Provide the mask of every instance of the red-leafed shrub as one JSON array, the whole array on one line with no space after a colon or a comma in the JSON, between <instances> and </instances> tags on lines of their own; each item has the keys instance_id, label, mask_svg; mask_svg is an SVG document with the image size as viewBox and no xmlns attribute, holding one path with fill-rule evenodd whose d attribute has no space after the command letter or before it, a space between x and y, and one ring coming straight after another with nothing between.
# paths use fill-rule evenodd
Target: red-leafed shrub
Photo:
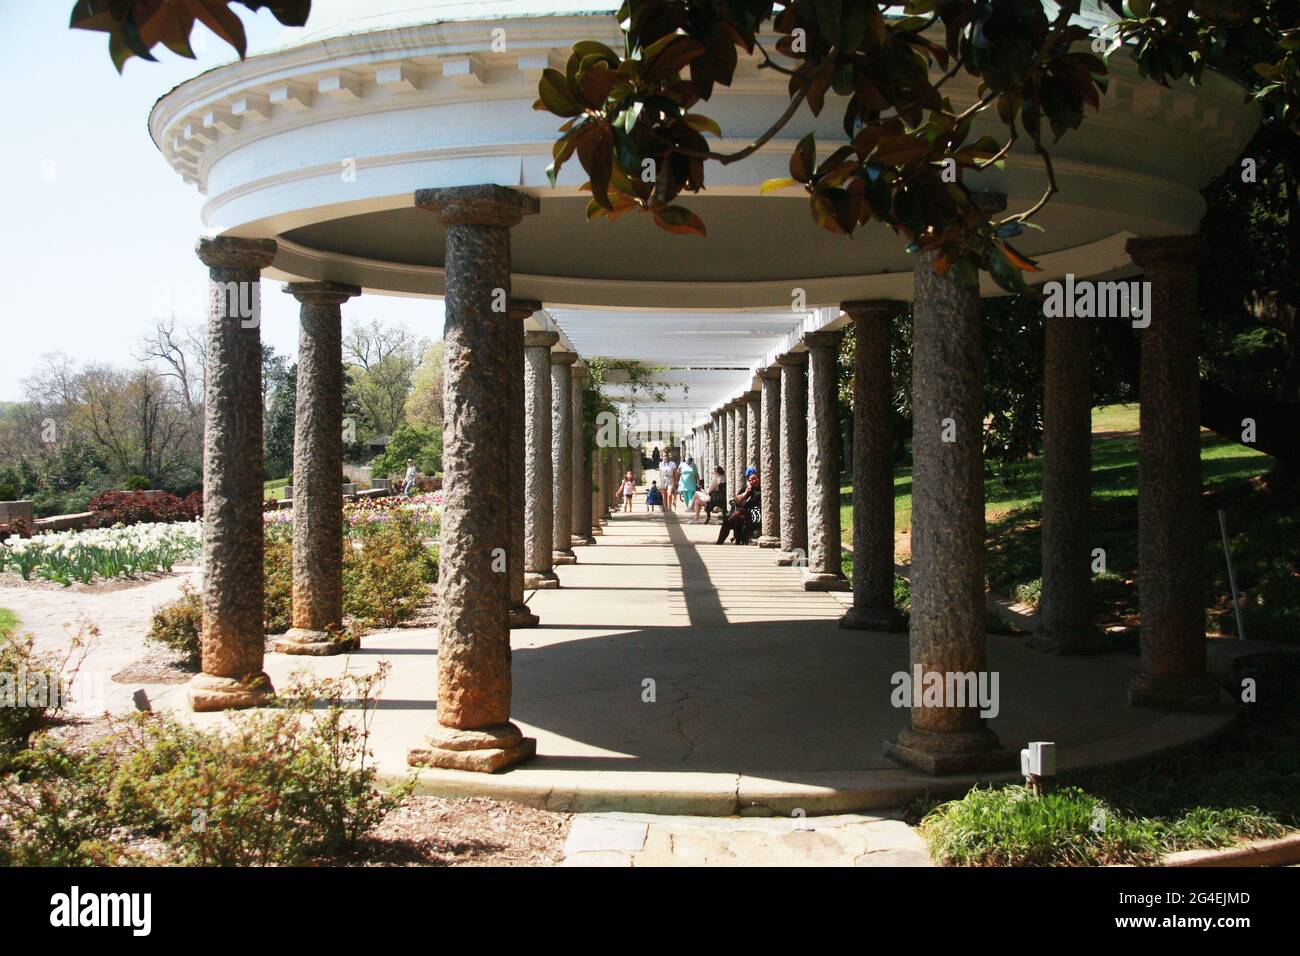
<instances>
[{"instance_id":1,"label":"red-leafed shrub","mask_svg":"<svg viewBox=\"0 0 1300 956\"><path fill-rule=\"evenodd\" d=\"M195 491L183 499L169 492L149 493L138 491L110 491L97 494L90 501L90 508L95 514L94 527L110 527L118 524L127 525L150 522L175 522L192 520L202 515L202 495Z\"/></svg>"}]
</instances>

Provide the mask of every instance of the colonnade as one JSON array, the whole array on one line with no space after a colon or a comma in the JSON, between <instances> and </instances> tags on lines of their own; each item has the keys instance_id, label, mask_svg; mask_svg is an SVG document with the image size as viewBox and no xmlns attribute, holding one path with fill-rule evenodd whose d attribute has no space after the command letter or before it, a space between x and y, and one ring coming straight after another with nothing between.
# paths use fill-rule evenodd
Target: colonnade
<instances>
[{"instance_id":1,"label":"colonnade","mask_svg":"<svg viewBox=\"0 0 1300 956\"><path fill-rule=\"evenodd\" d=\"M428 744L409 755L411 764L493 772L530 756L536 748L511 721L510 629L539 623L524 603L526 589L557 587L554 565L578 561L575 547L594 545L626 469L640 481L640 457L628 449L594 449L584 434L582 362L550 333L523 329L541 303L510 299L510 229L538 208L537 199L505 187L485 185L419 191L415 202L446 227L446 357L437 716ZM904 302L861 299L840 304L855 330L852 479L854 508L851 580L841 569L839 416L836 371L840 331L813 331L758 375L761 386L718 408L682 442L702 470L724 466L730 495L741 486L746 467L757 468L764 486L760 546L774 549L776 562L801 568L806 589L854 591L841 626L869 631L899 630L907 624L893 604L894 554L890 329ZM927 672L980 672L985 669L983 422L979 295L921 262L916 270L913 303L913 436L910 664ZM1143 332L1139 543L1142 628L1140 672L1129 691L1131 703L1174 710L1207 709L1218 699L1205 671L1199 541L1191 520L1200 490L1196 354L1198 245L1193 237L1130 239L1129 252L1153 286L1151 325ZM257 295L251 316L240 315L229 283L254 285L277 253L274 240L201 239L197 252L212 276L205 399L202 671L188 688L196 711L256 706L273 692L263 668L261 344ZM341 305L361 290L337 282L305 282L285 289L302 303L294 475L294 617L280 649L293 653L333 653L341 623ZM1088 395L1080 319L1049 320L1044 478L1043 627L1033 645L1059 654L1097 649L1088 609ZM909 726L885 746L891 758L933 774L965 772L1004 764L1010 757L973 707L925 707L916 701Z\"/></svg>"}]
</instances>

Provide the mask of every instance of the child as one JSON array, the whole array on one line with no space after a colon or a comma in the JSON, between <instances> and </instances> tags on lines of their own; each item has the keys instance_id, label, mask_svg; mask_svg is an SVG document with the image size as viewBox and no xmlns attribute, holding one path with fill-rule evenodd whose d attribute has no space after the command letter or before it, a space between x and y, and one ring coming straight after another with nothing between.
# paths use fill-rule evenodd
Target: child
<instances>
[{"instance_id":1,"label":"child","mask_svg":"<svg viewBox=\"0 0 1300 956\"><path fill-rule=\"evenodd\" d=\"M659 506L660 510L663 511L663 499L657 481L653 481L646 493L646 501L647 511L652 511L655 506Z\"/></svg>"},{"instance_id":2,"label":"child","mask_svg":"<svg viewBox=\"0 0 1300 956\"><path fill-rule=\"evenodd\" d=\"M623 511L630 514L633 510L633 500L636 490L636 486L633 476L633 471L626 471L625 477L622 483L621 492L623 499Z\"/></svg>"}]
</instances>

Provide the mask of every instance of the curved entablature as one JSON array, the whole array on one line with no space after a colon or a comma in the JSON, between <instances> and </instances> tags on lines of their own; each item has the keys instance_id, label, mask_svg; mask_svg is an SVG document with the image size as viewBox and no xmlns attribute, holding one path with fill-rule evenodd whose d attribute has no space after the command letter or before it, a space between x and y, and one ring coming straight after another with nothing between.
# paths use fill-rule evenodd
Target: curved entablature
<instances>
[{"instance_id":1,"label":"curved entablature","mask_svg":"<svg viewBox=\"0 0 1300 956\"><path fill-rule=\"evenodd\" d=\"M348 281L369 289L407 294L442 294L442 230L411 205L415 189L489 182L539 195L542 210L515 230L512 244L517 294L563 305L633 308L747 309L788 307L799 294L810 307L856 297L907 296L913 262L898 237L873 223L848 240L816 228L801 191L760 197L759 183L785 173L795 139L811 127L826 144L841 139L840 112L833 100L816 120L807 114L744 163L710 167L708 190L681 200L704 217L710 238L668 236L640 217L627 216L615 226L585 222L584 174L576 160L565 167L554 190L545 177L558 120L531 108L542 69L563 66L573 41L586 36L621 44L616 22L608 15L572 14L436 22L325 37L206 72L160 98L150 118L151 134L171 165L207 195L203 224L213 232L281 240L273 276ZM1122 250L1125 237L1193 232L1204 208L1198 191L1236 157L1257 123L1255 107L1243 107L1239 86L1210 73L1202 86L1168 89L1141 78L1128 57L1117 54L1102 109L1052 149L1060 192L1037 219L1046 231L1024 237L1022 251L1043 260L1043 280L1064 274L1099 275L1132 268ZM785 78L759 68L743 58L734 83L704 107L728 135L716 148L737 149L761 133L788 101ZM1006 168L966 180L972 187L1007 193L1010 210L1031 205L1043 191L1043 169L1024 141L1008 155ZM960 74L949 86L955 103L974 97L971 78Z\"/></svg>"}]
</instances>

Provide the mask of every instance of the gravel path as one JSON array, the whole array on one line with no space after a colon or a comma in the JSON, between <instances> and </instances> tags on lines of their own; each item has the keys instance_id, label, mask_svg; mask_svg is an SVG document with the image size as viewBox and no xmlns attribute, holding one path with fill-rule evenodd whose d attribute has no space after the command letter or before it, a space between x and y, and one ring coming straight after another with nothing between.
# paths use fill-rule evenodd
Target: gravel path
<instances>
[{"instance_id":1,"label":"gravel path","mask_svg":"<svg viewBox=\"0 0 1300 956\"><path fill-rule=\"evenodd\" d=\"M154 609L179 597L183 583L188 582L197 589L202 575L198 566L178 566L173 573L136 581L113 581L67 587L36 585L0 586L0 606L11 610L20 618L16 633L33 635L37 652L63 656L82 624L94 625L100 632L82 666L81 677L88 691L87 710L121 710L131 706L130 697L136 686L112 684L112 675L137 662L148 650L144 638Z\"/></svg>"}]
</instances>

